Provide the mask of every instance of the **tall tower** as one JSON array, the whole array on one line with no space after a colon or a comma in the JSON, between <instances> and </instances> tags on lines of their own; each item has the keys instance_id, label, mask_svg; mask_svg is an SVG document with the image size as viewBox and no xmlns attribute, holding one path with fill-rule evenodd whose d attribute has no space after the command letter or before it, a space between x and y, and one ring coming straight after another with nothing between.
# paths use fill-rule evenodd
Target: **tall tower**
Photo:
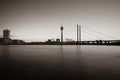
<instances>
[{"instance_id":1,"label":"tall tower","mask_svg":"<svg viewBox=\"0 0 120 80\"><path fill-rule=\"evenodd\" d=\"M63 42L63 28L64 30L63 25L60 27L61 31L61 45Z\"/></svg>"},{"instance_id":2,"label":"tall tower","mask_svg":"<svg viewBox=\"0 0 120 80\"><path fill-rule=\"evenodd\" d=\"M77 43L81 43L81 26L77 24Z\"/></svg>"},{"instance_id":3,"label":"tall tower","mask_svg":"<svg viewBox=\"0 0 120 80\"><path fill-rule=\"evenodd\" d=\"M7 30L3 30L3 38L6 39L10 39L10 30L6 29Z\"/></svg>"},{"instance_id":4,"label":"tall tower","mask_svg":"<svg viewBox=\"0 0 120 80\"><path fill-rule=\"evenodd\" d=\"M79 41L79 25L77 23L77 44Z\"/></svg>"},{"instance_id":5,"label":"tall tower","mask_svg":"<svg viewBox=\"0 0 120 80\"><path fill-rule=\"evenodd\" d=\"M79 25L79 42L81 45L81 25Z\"/></svg>"}]
</instances>

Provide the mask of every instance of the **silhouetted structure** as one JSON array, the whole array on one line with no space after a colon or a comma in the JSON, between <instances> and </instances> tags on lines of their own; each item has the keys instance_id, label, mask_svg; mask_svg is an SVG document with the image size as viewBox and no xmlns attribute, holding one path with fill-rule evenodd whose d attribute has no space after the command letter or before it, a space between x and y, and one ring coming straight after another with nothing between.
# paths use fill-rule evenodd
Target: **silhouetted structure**
<instances>
[{"instance_id":1,"label":"silhouetted structure","mask_svg":"<svg viewBox=\"0 0 120 80\"><path fill-rule=\"evenodd\" d=\"M52 42L51 38L50 40L49 38L47 42Z\"/></svg>"},{"instance_id":2,"label":"silhouetted structure","mask_svg":"<svg viewBox=\"0 0 120 80\"><path fill-rule=\"evenodd\" d=\"M56 42L59 43L60 43L60 39L56 39Z\"/></svg>"},{"instance_id":3,"label":"silhouetted structure","mask_svg":"<svg viewBox=\"0 0 120 80\"><path fill-rule=\"evenodd\" d=\"M74 40L70 38L66 38L66 40L65 38L66 42L74 42Z\"/></svg>"},{"instance_id":4,"label":"silhouetted structure","mask_svg":"<svg viewBox=\"0 0 120 80\"><path fill-rule=\"evenodd\" d=\"M61 44L63 44L63 28L64 30L63 26L63 24L60 29L61 29Z\"/></svg>"},{"instance_id":5,"label":"silhouetted structure","mask_svg":"<svg viewBox=\"0 0 120 80\"><path fill-rule=\"evenodd\" d=\"M26 43L22 40L20 40L14 39L16 40L12 40L13 44L18 45L24 44Z\"/></svg>"},{"instance_id":6,"label":"silhouetted structure","mask_svg":"<svg viewBox=\"0 0 120 80\"><path fill-rule=\"evenodd\" d=\"M3 30L3 38L6 39L10 39L10 30L6 29L7 30Z\"/></svg>"},{"instance_id":7,"label":"silhouetted structure","mask_svg":"<svg viewBox=\"0 0 120 80\"><path fill-rule=\"evenodd\" d=\"M77 24L77 41L75 41L71 39L67 38L69 39L66 39L66 41L63 41L63 29L64 29L62 24L60 28L61 32L61 39L57 38L58 39L52 38L54 39L48 39L48 41L44 42L28 42L26 43L25 41L16 39L12 40L10 37L10 32L11 34L10 30L7 29L3 30L3 38L0 38L0 45L21 45L25 44L30 45L62 45L60 44L65 45L79 45L77 44L86 45L120 45L120 40L95 40L81 41L81 26Z\"/></svg>"},{"instance_id":8,"label":"silhouetted structure","mask_svg":"<svg viewBox=\"0 0 120 80\"><path fill-rule=\"evenodd\" d=\"M77 23L77 44L81 43L81 25L80 27Z\"/></svg>"},{"instance_id":9,"label":"silhouetted structure","mask_svg":"<svg viewBox=\"0 0 120 80\"><path fill-rule=\"evenodd\" d=\"M4 44L12 44L12 40L10 38L10 32L11 34L10 30L6 29L7 30L3 30L3 34Z\"/></svg>"},{"instance_id":10,"label":"silhouetted structure","mask_svg":"<svg viewBox=\"0 0 120 80\"><path fill-rule=\"evenodd\" d=\"M4 43L4 39L2 38L0 38L0 44L3 44Z\"/></svg>"},{"instance_id":11,"label":"silhouetted structure","mask_svg":"<svg viewBox=\"0 0 120 80\"><path fill-rule=\"evenodd\" d=\"M4 30L3 31L3 38L0 38L0 44L3 45L20 45L25 44L25 41L16 39L13 40L10 38L11 34L10 36L11 32L11 31L7 29L6 29Z\"/></svg>"},{"instance_id":12,"label":"silhouetted structure","mask_svg":"<svg viewBox=\"0 0 120 80\"><path fill-rule=\"evenodd\" d=\"M79 40L79 33L78 28L79 30L78 23L77 26L77 44Z\"/></svg>"}]
</instances>

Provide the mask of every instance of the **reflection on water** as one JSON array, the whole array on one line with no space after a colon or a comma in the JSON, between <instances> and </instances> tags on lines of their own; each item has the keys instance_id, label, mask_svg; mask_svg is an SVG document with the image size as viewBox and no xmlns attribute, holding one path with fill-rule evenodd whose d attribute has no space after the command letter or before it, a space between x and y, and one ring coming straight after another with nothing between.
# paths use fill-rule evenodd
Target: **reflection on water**
<instances>
[{"instance_id":1,"label":"reflection on water","mask_svg":"<svg viewBox=\"0 0 120 80\"><path fill-rule=\"evenodd\" d=\"M0 54L1 52L0 57L1 60L0 61L1 65L8 65L9 64L9 60L10 56L9 46L3 46L5 47L1 47Z\"/></svg>"},{"instance_id":2,"label":"reflection on water","mask_svg":"<svg viewBox=\"0 0 120 80\"><path fill-rule=\"evenodd\" d=\"M12 46L0 46L0 75L1 73L4 78L4 76L8 76L17 79L40 79L45 78L43 79L52 78L57 80L58 79L71 79L75 80L79 79L88 80L119 80L120 70L120 47L118 46L79 46L71 45L73 46L65 45L41 45L18 45L20 46L14 45L15 46L10 45Z\"/></svg>"}]
</instances>

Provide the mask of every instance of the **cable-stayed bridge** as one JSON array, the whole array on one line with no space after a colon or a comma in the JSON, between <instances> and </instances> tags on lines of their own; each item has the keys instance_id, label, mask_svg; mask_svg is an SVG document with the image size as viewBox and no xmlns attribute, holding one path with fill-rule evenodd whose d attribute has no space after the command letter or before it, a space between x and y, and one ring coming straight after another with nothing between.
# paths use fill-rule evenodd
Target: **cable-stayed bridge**
<instances>
[{"instance_id":1,"label":"cable-stayed bridge","mask_svg":"<svg viewBox=\"0 0 120 80\"><path fill-rule=\"evenodd\" d=\"M103 44L120 44L120 40L119 39L115 37L110 35L109 33L109 35L103 32L98 32L97 30L89 29L91 28L82 27L77 25L78 28L79 26L80 29L77 28L77 42L80 42L77 44L100 44L98 45Z\"/></svg>"}]
</instances>

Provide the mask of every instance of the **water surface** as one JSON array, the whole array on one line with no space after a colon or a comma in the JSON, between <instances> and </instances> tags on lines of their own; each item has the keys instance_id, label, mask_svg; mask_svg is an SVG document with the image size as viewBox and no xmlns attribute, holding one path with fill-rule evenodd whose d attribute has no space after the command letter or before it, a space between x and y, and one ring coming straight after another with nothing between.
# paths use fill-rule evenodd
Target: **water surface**
<instances>
[{"instance_id":1,"label":"water surface","mask_svg":"<svg viewBox=\"0 0 120 80\"><path fill-rule=\"evenodd\" d=\"M90 46L84 45L86 46L66 45L61 46L59 45L13 45L5 46L1 45L0 48L0 73L3 78L9 77L10 78L18 80L18 79L22 80L23 79L29 80L30 79L36 80L36 79L40 80L44 80L49 79L47 80L53 79L58 80L58 79L62 80L64 79L69 80L67 79L78 80L120 80L120 47L118 46Z\"/></svg>"}]
</instances>

